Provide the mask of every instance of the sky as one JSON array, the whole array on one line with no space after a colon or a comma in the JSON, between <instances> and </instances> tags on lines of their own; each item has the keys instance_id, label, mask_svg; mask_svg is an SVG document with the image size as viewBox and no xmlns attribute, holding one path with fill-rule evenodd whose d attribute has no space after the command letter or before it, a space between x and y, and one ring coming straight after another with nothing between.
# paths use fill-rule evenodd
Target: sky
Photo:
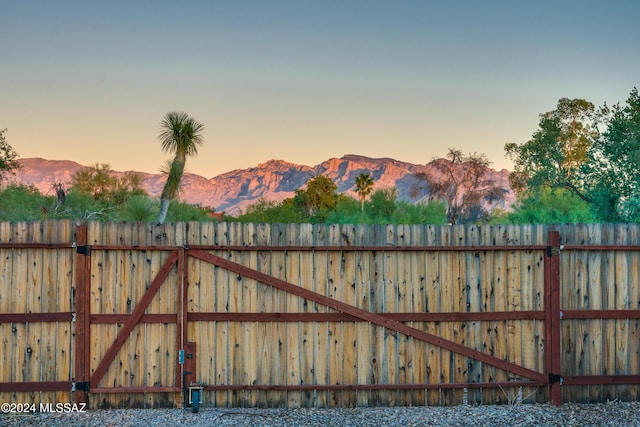
<instances>
[{"instance_id":1,"label":"sky","mask_svg":"<svg viewBox=\"0 0 640 427\"><path fill-rule=\"evenodd\" d=\"M506 142L526 143L538 126L539 114L553 110L560 98L584 98L597 105L624 103L633 88L640 86L640 3L636 0L527 1L335 0L69 1L0 0L0 129L7 128L6 139L22 158L37 157L54 160L72 160L85 165L108 163L112 169L157 173L171 156L161 151L158 139L160 121L168 111L185 111L205 126L204 143L196 156L187 160L187 171L209 178L231 170L248 168L273 159L314 166L329 158L352 154L423 164L446 155L448 148L487 155L497 169L513 167L503 152Z\"/></svg>"}]
</instances>

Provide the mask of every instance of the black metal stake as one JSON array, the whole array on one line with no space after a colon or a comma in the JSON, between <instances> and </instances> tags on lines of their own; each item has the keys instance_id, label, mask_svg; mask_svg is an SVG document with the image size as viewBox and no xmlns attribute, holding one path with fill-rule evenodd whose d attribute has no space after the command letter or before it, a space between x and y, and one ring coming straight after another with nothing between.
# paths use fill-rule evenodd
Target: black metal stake
<instances>
[{"instance_id":1,"label":"black metal stake","mask_svg":"<svg viewBox=\"0 0 640 427\"><path fill-rule=\"evenodd\" d=\"M187 385L186 376L192 374L192 372L185 371L182 373L183 377L183 388L182 386L183 392L183 402L184 400L183 406L183 410L186 411L188 400Z\"/></svg>"}]
</instances>

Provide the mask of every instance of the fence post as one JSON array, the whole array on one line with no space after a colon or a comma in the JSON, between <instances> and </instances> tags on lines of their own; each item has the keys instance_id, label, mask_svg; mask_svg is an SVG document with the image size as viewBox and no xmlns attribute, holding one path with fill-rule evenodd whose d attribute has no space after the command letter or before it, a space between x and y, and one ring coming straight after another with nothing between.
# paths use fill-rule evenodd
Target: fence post
<instances>
[{"instance_id":1,"label":"fence post","mask_svg":"<svg viewBox=\"0 0 640 427\"><path fill-rule=\"evenodd\" d=\"M560 237L558 231L549 231L548 236L548 243L544 265L545 279L545 294L544 298L545 320L545 369L549 379L549 395L550 403L557 406L562 404L561 387L562 383L561 366L561 322L560 299Z\"/></svg>"},{"instance_id":2,"label":"fence post","mask_svg":"<svg viewBox=\"0 0 640 427\"><path fill-rule=\"evenodd\" d=\"M87 225L78 223L75 232L75 277L76 289L74 297L75 301L75 358L73 380L74 401L86 403L88 398L90 373L90 284L90 271L91 265L90 248L87 244Z\"/></svg>"},{"instance_id":3,"label":"fence post","mask_svg":"<svg viewBox=\"0 0 640 427\"><path fill-rule=\"evenodd\" d=\"M188 297L187 289L188 279L188 272L187 263L188 251L183 247L178 252L178 260L177 264L178 272L178 288L176 305L177 321L176 347L178 352L185 350L185 346L187 341L187 335ZM183 373L186 370L178 359L176 368L175 379L176 386L183 389L184 385L183 382L184 378Z\"/></svg>"}]
</instances>

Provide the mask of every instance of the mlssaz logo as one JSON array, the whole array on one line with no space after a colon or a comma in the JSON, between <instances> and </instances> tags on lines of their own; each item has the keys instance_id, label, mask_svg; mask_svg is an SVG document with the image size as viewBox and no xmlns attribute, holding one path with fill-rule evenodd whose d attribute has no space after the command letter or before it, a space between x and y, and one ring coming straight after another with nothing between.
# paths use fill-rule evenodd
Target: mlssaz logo
<instances>
[{"instance_id":1,"label":"mlssaz logo","mask_svg":"<svg viewBox=\"0 0 640 427\"><path fill-rule=\"evenodd\" d=\"M45 404L41 403L40 406L40 412L47 412L51 413L54 412L61 413L86 412L86 403L55 403L57 404L49 403Z\"/></svg>"}]
</instances>

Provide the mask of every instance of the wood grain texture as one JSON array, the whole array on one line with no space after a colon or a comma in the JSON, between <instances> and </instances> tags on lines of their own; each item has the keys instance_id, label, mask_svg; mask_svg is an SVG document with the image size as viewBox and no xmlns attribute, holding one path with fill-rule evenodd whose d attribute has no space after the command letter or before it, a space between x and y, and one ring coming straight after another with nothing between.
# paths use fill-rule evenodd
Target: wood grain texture
<instances>
[{"instance_id":1,"label":"wood grain texture","mask_svg":"<svg viewBox=\"0 0 640 427\"><path fill-rule=\"evenodd\" d=\"M143 405L156 406L179 403L179 393L133 393L146 387L172 391L180 377L177 361L181 335L197 343L197 380L218 388L205 392L205 404L215 406L345 406L447 404L509 402L518 388L473 387L496 381L522 383L523 377L441 346L392 330L388 319L536 372L545 373L544 266L547 231L557 229L567 250L561 250L561 309L572 315L562 320L562 374L579 379L562 387L562 399L584 402L638 398L638 385L630 381L639 374L639 319L634 315L605 319L613 309L622 314L640 310L638 224L537 226L326 225L211 223L163 224L88 223L91 252L90 279L91 339L88 351L92 371L104 370L99 393L89 395L93 406ZM75 299L76 255L72 246L76 225L68 221L0 224L0 313L44 313L39 318L16 317L0 323L0 384L73 381L75 373L75 323L48 315L69 316L78 310ZM322 303L190 256L189 246L208 247L207 252L361 310L390 315L378 325L346 316ZM182 279L177 266L170 269L135 326L122 338L120 333L173 250L183 251L185 274L187 320L183 330L179 320ZM62 391L0 392L0 397L8 401L26 397L40 401L67 401L72 395ZM529 401L547 401L546 389L536 386L522 388ZM99 366L116 340L122 342L108 367ZM452 384L469 385L467 395ZM401 317L412 313L443 317ZM303 316L320 314L330 316L311 320ZM125 392L113 393L110 387L127 387ZM271 320L257 319L250 315L271 316Z\"/></svg>"}]
</instances>

